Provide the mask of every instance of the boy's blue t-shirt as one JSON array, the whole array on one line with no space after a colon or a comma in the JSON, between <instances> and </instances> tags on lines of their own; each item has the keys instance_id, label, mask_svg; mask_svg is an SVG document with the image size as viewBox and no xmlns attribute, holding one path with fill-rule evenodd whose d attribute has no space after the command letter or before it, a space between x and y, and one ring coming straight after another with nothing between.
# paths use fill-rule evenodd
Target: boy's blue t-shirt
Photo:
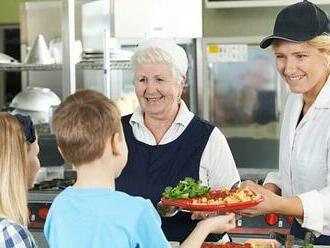
<instances>
[{"instance_id":1,"label":"boy's blue t-shirt","mask_svg":"<svg viewBox=\"0 0 330 248\"><path fill-rule=\"evenodd\" d=\"M85 189L68 187L56 197L52 205L48 214L44 229L45 236L51 248L69 248L74 247L85 248L118 247L133 248L156 247L160 248L164 247L168 248L169 244L164 235L161 229L161 221L159 216L150 201L139 197L133 197L125 193L109 189Z\"/></svg>"}]
</instances>

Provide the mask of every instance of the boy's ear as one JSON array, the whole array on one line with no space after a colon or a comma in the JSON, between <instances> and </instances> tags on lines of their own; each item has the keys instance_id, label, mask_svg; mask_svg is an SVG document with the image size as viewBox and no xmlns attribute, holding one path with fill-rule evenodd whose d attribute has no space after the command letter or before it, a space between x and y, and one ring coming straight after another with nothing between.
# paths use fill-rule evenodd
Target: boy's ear
<instances>
[{"instance_id":1,"label":"boy's ear","mask_svg":"<svg viewBox=\"0 0 330 248\"><path fill-rule=\"evenodd\" d=\"M116 155L116 156L121 154L121 143L122 141L120 136L118 132L114 134L111 138L111 145L113 154Z\"/></svg>"}]
</instances>

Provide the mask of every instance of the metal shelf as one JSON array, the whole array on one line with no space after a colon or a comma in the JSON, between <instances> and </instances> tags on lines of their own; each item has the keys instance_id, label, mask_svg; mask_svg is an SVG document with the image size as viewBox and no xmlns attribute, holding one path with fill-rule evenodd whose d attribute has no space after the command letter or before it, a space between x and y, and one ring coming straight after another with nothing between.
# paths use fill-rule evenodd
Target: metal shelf
<instances>
[{"instance_id":1,"label":"metal shelf","mask_svg":"<svg viewBox=\"0 0 330 248\"><path fill-rule=\"evenodd\" d=\"M13 63L0 63L0 71L58 71L62 70L62 64L49 64L47 65L35 64ZM102 62L96 61L84 61L76 64L76 69L83 70L104 70L103 60ZM131 65L129 61L111 61L110 64L110 70L127 70L131 69Z\"/></svg>"},{"instance_id":2,"label":"metal shelf","mask_svg":"<svg viewBox=\"0 0 330 248\"><path fill-rule=\"evenodd\" d=\"M104 68L104 66L103 61L83 61L76 64L76 69L89 70L103 70ZM110 70L127 70L131 69L131 63L128 61L110 61Z\"/></svg>"},{"instance_id":3,"label":"metal shelf","mask_svg":"<svg viewBox=\"0 0 330 248\"><path fill-rule=\"evenodd\" d=\"M8 64L0 63L0 71L54 71L63 69L61 64L52 64L48 65L32 64L14 63Z\"/></svg>"}]
</instances>

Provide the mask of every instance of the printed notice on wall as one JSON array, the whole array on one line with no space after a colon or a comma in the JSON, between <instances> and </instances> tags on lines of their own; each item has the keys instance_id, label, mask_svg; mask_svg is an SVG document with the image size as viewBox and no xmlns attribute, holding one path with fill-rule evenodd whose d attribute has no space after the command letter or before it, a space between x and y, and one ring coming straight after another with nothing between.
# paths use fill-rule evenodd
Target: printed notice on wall
<instances>
[{"instance_id":1,"label":"printed notice on wall","mask_svg":"<svg viewBox=\"0 0 330 248\"><path fill-rule=\"evenodd\" d=\"M248 58L248 48L247 44L209 44L207 47L207 56L208 62L246 62Z\"/></svg>"}]
</instances>

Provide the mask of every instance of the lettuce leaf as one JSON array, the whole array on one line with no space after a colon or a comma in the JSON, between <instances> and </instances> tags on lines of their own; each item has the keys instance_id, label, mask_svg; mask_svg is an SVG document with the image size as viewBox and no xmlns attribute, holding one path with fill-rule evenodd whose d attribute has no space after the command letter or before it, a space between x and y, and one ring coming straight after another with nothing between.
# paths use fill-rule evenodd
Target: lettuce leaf
<instances>
[{"instance_id":1,"label":"lettuce leaf","mask_svg":"<svg viewBox=\"0 0 330 248\"><path fill-rule=\"evenodd\" d=\"M170 199L177 199L188 198L205 196L209 192L210 188L201 184L201 181L188 177L187 177L183 180L182 180L174 187L169 186L165 188L164 192L162 194L163 197Z\"/></svg>"}]
</instances>

